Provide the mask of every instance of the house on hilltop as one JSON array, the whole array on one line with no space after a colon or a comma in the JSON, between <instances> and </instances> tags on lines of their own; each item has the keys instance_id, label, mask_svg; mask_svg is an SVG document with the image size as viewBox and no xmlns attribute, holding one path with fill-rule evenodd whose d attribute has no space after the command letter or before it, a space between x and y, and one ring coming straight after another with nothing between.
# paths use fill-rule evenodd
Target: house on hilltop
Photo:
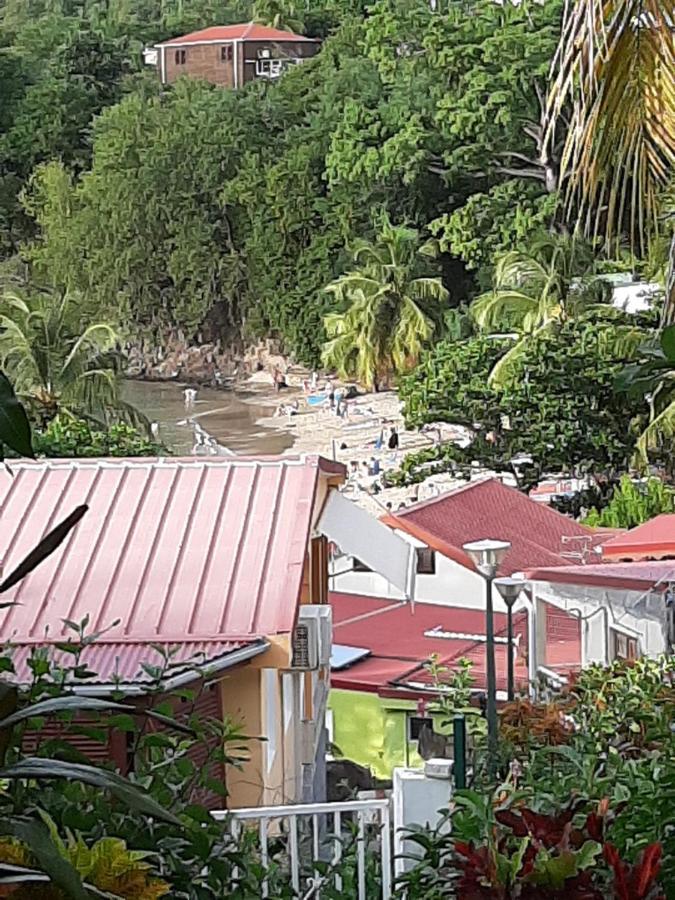
<instances>
[{"instance_id":1,"label":"house on hilltop","mask_svg":"<svg viewBox=\"0 0 675 900\"><path fill-rule=\"evenodd\" d=\"M225 87L238 88L251 81L258 79L273 80L279 78L289 67L298 64L315 55L320 47L320 41L287 31L250 22L236 25L211 27L165 41L145 50L144 57L146 64L155 66L162 84L170 84L183 75L202 79Z\"/></svg>"}]
</instances>

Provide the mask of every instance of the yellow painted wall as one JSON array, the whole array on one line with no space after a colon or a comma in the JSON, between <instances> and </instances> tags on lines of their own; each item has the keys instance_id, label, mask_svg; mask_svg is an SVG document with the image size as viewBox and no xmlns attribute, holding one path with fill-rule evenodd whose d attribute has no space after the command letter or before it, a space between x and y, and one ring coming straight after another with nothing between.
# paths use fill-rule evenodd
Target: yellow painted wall
<instances>
[{"instance_id":1,"label":"yellow painted wall","mask_svg":"<svg viewBox=\"0 0 675 900\"><path fill-rule=\"evenodd\" d=\"M232 719L249 739L246 745L249 758L240 768L229 766L227 772L228 808L237 808L260 805L264 795L264 777L262 743L259 738L262 735L260 669L244 666L233 670L220 681L221 689L223 715Z\"/></svg>"}]
</instances>

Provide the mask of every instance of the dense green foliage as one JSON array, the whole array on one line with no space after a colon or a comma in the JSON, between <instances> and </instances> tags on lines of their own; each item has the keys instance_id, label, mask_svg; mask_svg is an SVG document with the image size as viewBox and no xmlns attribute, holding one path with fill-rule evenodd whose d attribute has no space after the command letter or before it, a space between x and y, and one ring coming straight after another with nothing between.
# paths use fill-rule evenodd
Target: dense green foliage
<instances>
[{"instance_id":1,"label":"dense green foliage","mask_svg":"<svg viewBox=\"0 0 675 900\"><path fill-rule=\"evenodd\" d=\"M645 484L638 485L628 476L624 474L612 495L611 499L603 509L591 508L584 520L587 525L617 528L632 528L660 514L675 512L675 490L656 478L649 478Z\"/></svg>"},{"instance_id":2,"label":"dense green foliage","mask_svg":"<svg viewBox=\"0 0 675 900\"><path fill-rule=\"evenodd\" d=\"M166 455L166 449L147 438L145 431L124 423L113 424L106 428L96 426L89 422L62 416L58 416L50 422L44 430L37 430L34 436L34 448L37 455L58 458L83 457L129 457Z\"/></svg>"},{"instance_id":3,"label":"dense green foliage","mask_svg":"<svg viewBox=\"0 0 675 900\"><path fill-rule=\"evenodd\" d=\"M432 10L427 0L381 0L367 5L353 0L324 0L318 3L230 3L223 9L207 0L133 6L122 2L33 4L30 16L13 0L0 5L9 103L2 105L0 220L5 254L21 250L43 278L63 287L81 290L96 303L101 317L148 330L177 325L195 336L206 320L226 336L277 335L298 358L316 362L323 340L322 317L334 307L323 287L344 271L353 242L375 237L374 213L380 210L423 229L431 224L442 250L441 265L455 305L473 289L473 270L484 280L492 265L489 251L507 248L545 223L550 186L530 172L514 174L505 153L537 157L537 141L525 130L541 116L535 83L545 76L557 36L559 4L501 8L487 0L475 0L472 16L451 3ZM234 93L193 81L161 93L152 72L141 73L141 44L218 22L252 19L283 22L327 37L320 55L272 85L254 84Z\"/></svg>"},{"instance_id":4,"label":"dense green foliage","mask_svg":"<svg viewBox=\"0 0 675 900\"><path fill-rule=\"evenodd\" d=\"M500 711L500 771L497 785L474 777L470 790L456 792L450 806L452 830L444 819L436 832L421 829L410 836L418 845L423 860L401 879L410 897L438 900L460 896L490 898L522 897L536 900L553 897L589 900L629 900L675 896L673 787L675 783L675 739L671 725L675 703L672 657L643 659L630 663L619 661L608 667L592 666L582 671L570 687L546 703L519 699Z\"/></svg>"},{"instance_id":5,"label":"dense green foliage","mask_svg":"<svg viewBox=\"0 0 675 900\"><path fill-rule=\"evenodd\" d=\"M513 472L524 486L537 482L544 472L622 473L628 466L645 413L640 399L629 402L614 391L615 378L625 363L626 355L618 355L620 324L614 324L613 314L610 321L598 322L596 317L562 322L529 337L529 354L517 361L512 382L501 391L488 385L487 374L505 345L482 337L469 339L458 348L443 342L424 355L419 371L401 381L401 393L408 422L417 425L439 421L456 422L470 429L473 440L467 448L448 443L406 458L398 480L413 481L428 474L430 462L438 470L467 469L473 459L494 470ZM513 465L518 457L524 458L520 464Z\"/></svg>"}]
</instances>

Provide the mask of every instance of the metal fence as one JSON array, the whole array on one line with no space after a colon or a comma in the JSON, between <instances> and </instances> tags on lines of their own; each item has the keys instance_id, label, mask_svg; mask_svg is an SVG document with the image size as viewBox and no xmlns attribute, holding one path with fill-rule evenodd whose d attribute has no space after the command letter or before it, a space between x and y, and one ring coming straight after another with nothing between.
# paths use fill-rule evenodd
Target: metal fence
<instances>
[{"instance_id":1,"label":"metal fence","mask_svg":"<svg viewBox=\"0 0 675 900\"><path fill-rule=\"evenodd\" d=\"M257 825L259 861L265 875L262 884L262 898L269 898L273 855L278 859L281 852L292 889L301 900L321 900L322 892L330 886L339 891L344 890L345 866L349 853L349 870L353 883L350 895L361 900L389 900L392 896L392 840L390 806L389 799L363 801L250 808L230 811L215 811L211 814L219 821L227 820L234 836L239 836L246 825ZM370 880L373 862L377 862L376 893Z\"/></svg>"}]
</instances>

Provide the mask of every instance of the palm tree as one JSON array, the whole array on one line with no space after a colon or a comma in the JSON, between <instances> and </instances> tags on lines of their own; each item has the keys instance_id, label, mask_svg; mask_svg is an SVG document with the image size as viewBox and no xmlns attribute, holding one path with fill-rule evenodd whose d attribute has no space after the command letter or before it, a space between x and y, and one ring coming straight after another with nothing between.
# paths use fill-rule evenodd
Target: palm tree
<instances>
[{"instance_id":1,"label":"palm tree","mask_svg":"<svg viewBox=\"0 0 675 900\"><path fill-rule=\"evenodd\" d=\"M489 376L489 383L496 388L505 388L519 370L519 362L528 355L532 337L556 323L597 312L604 319L617 319L622 315L604 300L605 289L598 274L592 244L564 235L550 233L537 238L528 252L510 251L498 259L493 278L493 290L474 299L471 312L479 328L488 333L516 332L516 342L497 362ZM630 330L618 332L627 337Z\"/></svg>"},{"instance_id":2,"label":"palm tree","mask_svg":"<svg viewBox=\"0 0 675 900\"><path fill-rule=\"evenodd\" d=\"M644 345L641 349L638 362L627 367L617 379L617 388L628 393L644 397L648 401L650 410L650 421L637 442L637 450L642 463L647 464L651 452L666 449L667 457L672 457L672 444L675 437L675 324L664 328L660 333L657 340Z\"/></svg>"},{"instance_id":3,"label":"palm tree","mask_svg":"<svg viewBox=\"0 0 675 900\"><path fill-rule=\"evenodd\" d=\"M49 420L58 413L102 419L124 419L138 424L143 417L120 399L120 357L114 349L119 339L115 329L108 323L91 321L89 309L78 293L32 287L28 290L17 289L5 290L0 301L0 367L11 379L19 396L37 409L42 420Z\"/></svg>"},{"instance_id":4,"label":"palm tree","mask_svg":"<svg viewBox=\"0 0 675 900\"><path fill-rule=\"evenodd\" d=\"M304 21L298 4L292 0L256 0L253 7L254 21L274 28L302 33L304 26Z\"/></svg>"},{"instance_id":5,"label":"palm tree","mask_svg":"<svg viewBox=\"0 0 675 900\"><path fill-rule=\"evenodd\" d=\"M574 0L567 5L559 45L554 60L547 112L547 140L554 141L557 123L571 111L561 165L567 209L575 209L578 226L588 235L603 234L608 244L627 230L634 245L644 250L650 236L660 231L663 193L675 167L675 61L674 10L672 0L611 0L607 4L591 0ZM669 288L663 315L664 325L675 318L675 234L671 242Z\"/></svg>"},{"instance_id":6,"label":"palm tree","mask_svg":"<svg viewBox=\"0 0 675 900\"><path fill-rule=\"evenodd\" d=\"M414 229L394 225L385 218L377 244L358 242L353 251L354 269L341 276L327 286L326 291L332 294L342 310L328 314L323 320L328 338L322 356L324 364L337 370L342 378L355 378L366 386L375 390L394 373L404 372L415 364L423 348L430 340L435 327L434 315L450 296L439 278L420 275L421 255L431 256L430 244L420 248L419 233Z\"/></svg>"}]
</instances>

